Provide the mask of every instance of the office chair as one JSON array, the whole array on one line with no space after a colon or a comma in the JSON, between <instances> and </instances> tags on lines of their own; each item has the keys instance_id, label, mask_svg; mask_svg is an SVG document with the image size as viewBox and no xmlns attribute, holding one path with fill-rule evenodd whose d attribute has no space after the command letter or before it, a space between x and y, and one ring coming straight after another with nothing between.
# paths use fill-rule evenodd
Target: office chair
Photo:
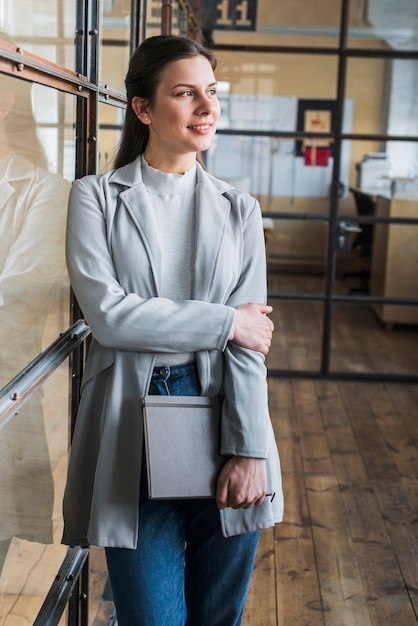
<instances>
[{"instance_id":1,"label":"office chair","mask_svg":"<svg viewBox=\"0 0 418 626\"><path fill-rule=\"evenodd\" d=\"M364 224L360 224L361 230L357 235L352 245L352 249L360 251L360 257L370 257L371 255L373 239L373 224L362 223ZM358 190L353 189L352 191L354 198L358 216L360 217L365 216L373 216L375 213L375 202L371 196Z\"/></svg>"},{"instance_id":2,"label":"office chair","mask_svg":"<svg viewBox=\"0 0 418 626\"><path fill-rule=\"evenodd\" d=\"M373 236L374 224L360 223L361 232L357 233L355 238L351 246L352 250L358 251L360 259L370 259L372 254ZM367 216L371 216L375 214L375 201L370 195L355 189L350 189L354 197L358 217ZM368 293L369 287L370 269L362 269L361 271L351 272L346 272L342 275L342 279L345 280L350 277L359 277L364 279L364 283L362 286L352 287L349 289L349 293L360 292Z\"/></svg>"}]
</instances>

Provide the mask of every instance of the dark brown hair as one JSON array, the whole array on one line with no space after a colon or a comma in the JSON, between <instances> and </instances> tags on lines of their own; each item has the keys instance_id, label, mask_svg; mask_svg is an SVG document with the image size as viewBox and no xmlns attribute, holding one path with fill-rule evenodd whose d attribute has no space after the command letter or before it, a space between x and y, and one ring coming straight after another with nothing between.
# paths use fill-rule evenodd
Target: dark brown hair
<instances>
[{"instance_id":1,"label":"dark brown hair","mask_svg":"<svg viewBox=\"0 0 418 626\"><path fill-rule=\"evenodd\" d=\"M171 35L158 35L144 40L137 48L131 58L125 80L128 101L122 133L121 141L115 159L115 167L118 168L131 162L144 152L149 138L148 126L143 124L136 115L131 106L132 100L136 96L145 99L148 104L152 105L161 75L167 65L178 60L202 55L208 60L214 70L216 66L216 58L211 50L206 48L198 42L189 38Z\"/></svg>"}]
</instances>

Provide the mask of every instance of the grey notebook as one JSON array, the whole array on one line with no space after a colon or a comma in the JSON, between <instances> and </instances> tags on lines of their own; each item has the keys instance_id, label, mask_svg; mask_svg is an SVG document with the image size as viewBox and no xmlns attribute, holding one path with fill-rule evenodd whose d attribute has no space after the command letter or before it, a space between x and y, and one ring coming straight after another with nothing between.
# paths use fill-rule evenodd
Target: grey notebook
<instances>
[{"instance_id":1,"label":"grey notebook","mask_svg":"<svg viewBox=\"0 0 418 626\"><path fill-rule=\"evenodd\" d=\"M220 427L220 414L221 404L218 398L195 396L146 396L143 400L143 410L149 498L154 499L193 498L215 497L216 479L226 458L219 455Z\"/></svg>"}]
</instances>

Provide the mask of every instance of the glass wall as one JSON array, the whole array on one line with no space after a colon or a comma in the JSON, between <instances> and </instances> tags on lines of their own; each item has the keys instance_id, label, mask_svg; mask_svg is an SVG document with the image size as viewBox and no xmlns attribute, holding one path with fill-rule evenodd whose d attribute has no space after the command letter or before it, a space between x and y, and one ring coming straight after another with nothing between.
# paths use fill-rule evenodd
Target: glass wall
<instances>
[{"instance_id":1,"label":"glass wall","mask_svg":"<svg viewBox=\"0 0 418 626\"><path fill-rule=\"evenodd\" d=\"M49 87L1 74L0 79L0 193L1 201L0 220L2 237L0 251L0 388L4 387L69 326L69 285L64 256L65 225L70 181L74 178L75 110L74 98ZM58 369L42 388L33 393L17 413L0 431L0 616L10 621L22 619L32 624L52 583L66 551L60 544L62 532L61 505L68 446L68 363Z\"/></svg>"},{"instance_id":2,"label":"glass wall","mask_svg":"<svg viewBox=\"0 0 418 626\"><path fill-rule=\"evenodd\" d=\"M381 306L378 300L395 293L376 279L386 257L396 264L393 241L399 241L396 233L418 219L417 121L417 76L418 6L413 0L356 2L282 2L274 4L258 1L255 23L243 30L240 10L226 12L223 17L241 23L233 32L224 26L219 9L212 16L212 38L219 61L217 70L224 113L216 139L207 156L208 170L245 188L259 199L266 222L274 222L268 232L269 290L284 335L295 336L295 316L286 328L287 311L293 306L301 332L310 325L313 296L318 295L316 308L323 317L321 325L322 341L305 340L311 352L301 366L289 367L292 371L345 373L399 373L399 366L390 362L390 348L400 327L416 346L415 321L406 311L417 310L416 302L406 307L395 323L387 324L378 313ZM336 357L343 344L334 341L339 332L350 334L350 323L367 339L375 330L387 347L383 366L378 368L369 360ZM400 299L418 299L418 291L410 280L408 267L418 261L411 246L404 249L410 261L403 264L402 287L395 292ZM392 232L383 255L377 243L373 247L369 233ZM406 200L401 206L392 202L386 211L376 210L377 195ZM269 367L287 372L279 351L269 354ZM365 216L363 203L359 214L358 191L374 209ZM401 374L415 376L414 364L407 360ZM404 220L402 225L372 225L379 220ZM361 348L366 355L374 349L374 345L363 341ZM360 320L362 327L358 330L354 320ZM361 298L368 298L368 304L360 304Z\"/></svg>"},{"instance_id":3,"label":"glass wall","mask_svg":"<svg viewBox=\"0 0 418 626\"><path fill-rule=\"evenodd\" d=\"M32 1L22 0L0 0L0 23L1 39L5 38L25 50L52 63L71 69L75 68L74 40L76 28L76 0L36 0Z\"/></svg>"}]
</instances>

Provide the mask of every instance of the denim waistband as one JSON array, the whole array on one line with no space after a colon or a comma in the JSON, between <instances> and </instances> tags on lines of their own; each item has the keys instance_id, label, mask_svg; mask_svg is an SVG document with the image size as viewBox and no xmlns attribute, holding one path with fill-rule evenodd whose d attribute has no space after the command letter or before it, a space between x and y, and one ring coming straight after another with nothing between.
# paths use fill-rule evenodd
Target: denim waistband
<instances>
[{"instance_id":1,"label":"denim waistband","mask_svg":"<svg viewBox=\"0 0 418 626\"><path fill-rule=\"evenodd\" d=\"M179 378L189 375L193 373L197 370L197 366L195 361L189 361L191 362L182 363L175 365L161 365L154 367L152 375L152 380L164 380Z\"/></svg>"}]
</instances>

